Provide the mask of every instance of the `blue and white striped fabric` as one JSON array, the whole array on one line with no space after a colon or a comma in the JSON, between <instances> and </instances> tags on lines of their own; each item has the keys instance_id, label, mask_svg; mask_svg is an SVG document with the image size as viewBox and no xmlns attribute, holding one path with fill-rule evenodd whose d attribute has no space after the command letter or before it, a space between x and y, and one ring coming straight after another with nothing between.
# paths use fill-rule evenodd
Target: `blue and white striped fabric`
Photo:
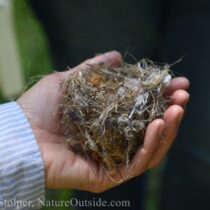
<instances>
[{"instance_id":1,"label":"blue and white striped fabric","mask_svg":"<svg viewBox=\"0 0 210 210\"><path fill-rule=\"evenodd\" d=\"M11 102L6 104L0 105L0 210L29 209L36 209L40 207L40 203L43 203L44 199L45 189L45 178L43 162L41 156L38 146L29 123L18 104L15 102Z\"/></svg>"}]
</instances>

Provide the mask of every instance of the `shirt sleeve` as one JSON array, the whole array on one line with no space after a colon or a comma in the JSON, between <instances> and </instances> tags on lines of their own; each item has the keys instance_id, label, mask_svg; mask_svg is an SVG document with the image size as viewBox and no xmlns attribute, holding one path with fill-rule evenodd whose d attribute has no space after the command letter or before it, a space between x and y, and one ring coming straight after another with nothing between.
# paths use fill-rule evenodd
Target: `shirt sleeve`
<instances>
[{"instance_id":1,"label":"shirt sleeve","mask_svg":"<svg viewBox=\"0 0 210 210\"><path fill-rule=\"evenodd\" d=\"M19 106L16 102L12 102L0 105L0 210L19 209L35 209L39 208L44 201L45 187L45 180L44 167L41 155L35 138L29 123L24 114Z\"/></svg>"}]
</instances>

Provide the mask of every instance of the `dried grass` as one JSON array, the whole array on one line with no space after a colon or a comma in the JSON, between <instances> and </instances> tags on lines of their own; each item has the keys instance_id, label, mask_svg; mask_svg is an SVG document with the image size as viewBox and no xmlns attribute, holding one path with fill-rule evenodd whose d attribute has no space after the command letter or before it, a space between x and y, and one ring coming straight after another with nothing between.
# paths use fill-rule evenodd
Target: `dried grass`
<instances>
[{"instance_id":1,"label":"dried grass","mask_svg":"<svg viewBox=\"0 0 210 210\"><path fill-rule=\"evenodd\" d=\"M62 122L65 128L66 141L72 149L79 153L87 156L93 160L103 164L108 173L113 174L121 165L128 165L137 150L143 143L147 125L156 118L161 118L167 106L167 99L163 96L164 90L164 86L170 82L171 76L169 73L169 65L159 65L147 59L143 59L134 65L124 63L120 68L112 68L102 65L92 66L89 71L79 71L62 83L63 99L61 106L62 114Z\"/></svg>"}]
</instances>

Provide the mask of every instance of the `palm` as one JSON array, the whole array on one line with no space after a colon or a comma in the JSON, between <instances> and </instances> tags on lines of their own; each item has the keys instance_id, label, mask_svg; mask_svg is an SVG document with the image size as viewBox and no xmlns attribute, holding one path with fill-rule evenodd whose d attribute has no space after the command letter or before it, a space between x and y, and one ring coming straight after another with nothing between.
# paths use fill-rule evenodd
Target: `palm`
<instances>
[{"instance_id":1,"label":"palm","mask_svg":"<svg viewBox=\"0 0 210 210\"><path fill-rule=\"evenodd\" d=\"M65 143L65 137L59 123L57 111L62 97L60 89L60 83L66 76L67 73L56 73L44 78L22 96L18 101L25 113L31 125L41 150L45 166L46 176L46 186L50 188L64 188L83 189L96 192L105 190L111 187L115 184L103 171L102 167L94 168L90 162L85 160L68 149ZM176 90L179 89L186 89L188 85L187 79L176 79L169 89L169 95L174 94L173 104L178 104L173 106L172 106L166 111L164 120L154 120L149 126L145 138L145 142L138 152L132 163L132 176L136 176L144 172L148 167L152 167L160 161L172 142L176 134L178 127L177 118L182 115L183 109L179 106L184 106L188 99L187 93L183 90ZM164 141L167 141L167 144L160 144L160 138L164 129L165 137ZM119 173L125 178L127 174L127 168L121 168ZM115 179L117 180L121 179L120 175L116 175ZM93 58L92 63L96 62Z\"/></svg>"},{"instance_id":2,"label":"palm","mask_svg":"<svg viewBox=\"0 0 210 210\"><path fill-rule=\"evenodd\" d=\"M20 103L28 118L35 135L39 142L40 148L42 151L43 157L45 164L45 168L49 168L49 175L47 178L47 185L56 187L58 185L69 186L68 181L68 170L70 169L71 173L75 170L76 178L78 175L76 167L82 165L81 169L82 168L88 170L88 164L78 156L67 148L65 144L65 138L59 123L58 122L58 116L56 111L59 106L60 102L59 94L60 92L60 83L62 80L61 74L54 74L44 78L40 81L20 98L18 101ZM52 164L55 159L59 159L59 164ZM42 88L42 92L40 92L40 88ZM81 174L85 174L88 172L84 172ZM28 98L31 101L27 101ZM59 175L57 178L57 173ZM76 162L80 162L79 164Z\"/></svg>"}]
</instances>

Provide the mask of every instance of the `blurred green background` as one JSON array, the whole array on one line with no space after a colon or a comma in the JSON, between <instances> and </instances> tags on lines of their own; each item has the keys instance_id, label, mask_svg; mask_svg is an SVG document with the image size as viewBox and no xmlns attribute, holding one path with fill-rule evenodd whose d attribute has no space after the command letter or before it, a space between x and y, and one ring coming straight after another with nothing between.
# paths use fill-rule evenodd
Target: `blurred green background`
<instances>
[{"instance_id":1,"label":"blurred green background","mask_svg":"<svg viewBox=\"0 0 210 210\"><path fill-rule=\"evenodd\" d=\"M13 1L15 30L17 39L18 47L18 51L20 55L22 69L24 73L25 85L33 83L36 76L40 76L45 75L53 71L48 48L47 41L44 35L44 33L39 23L34 16L28 5L26 0L19 0L17 1ZM148 172L148 185L146 195L145 197L146 201L146 210L152 210L157 209L158 194L159 188L159 180L161 169L152 170L152 172ZM65 200L66 199L68 200L71 196L71 191L63 190L57 191L47 191L47 199ZM55 207L53 209L60 209L58 210L70 209L63 207ZM53 208L51 207L43 207L42 210L48 210ZM7 101L0 94L1 102Z\"/></svg>"},{"instance_id":2,"label":"blurred green background","mask_svg":"<svg viewBox=\"0 0 210 210\"><path fill-rule=\"evenodd\" d=\"M14 8L14 12L15 28L16 32L22 68L24 72L24 77L26 82L25 86L30 86L38 79L36 79L53 71L50 58L46 39L43 31L38 21L37 21L28 5L26 0L19 0L14 2L13 6ZM53 190L46 192L47 198L45 199L66 200L71 197L71 191L63 190L55 191ZM53 207L53 209L57 209L61 210L68 209L64 207ZM43 207L42 210L47 210L52 209L52 207Z\"/></svg>"},{"instance_id":3,"label":"blurred green background","mask_svg":"<svg viewBox=\"0 0 210 210\"><path fill-rule=\"evenodd\" d=\"M27 4L27 1L23 0L14 1L14 17L18 42L21 61L22 65L25 75L26 80L29 80L31 76L45 74L49 73L52 69L48 51L47 44L43 31L39 24L34 17L30 9Z\"/></svg>"}]
</instances>

